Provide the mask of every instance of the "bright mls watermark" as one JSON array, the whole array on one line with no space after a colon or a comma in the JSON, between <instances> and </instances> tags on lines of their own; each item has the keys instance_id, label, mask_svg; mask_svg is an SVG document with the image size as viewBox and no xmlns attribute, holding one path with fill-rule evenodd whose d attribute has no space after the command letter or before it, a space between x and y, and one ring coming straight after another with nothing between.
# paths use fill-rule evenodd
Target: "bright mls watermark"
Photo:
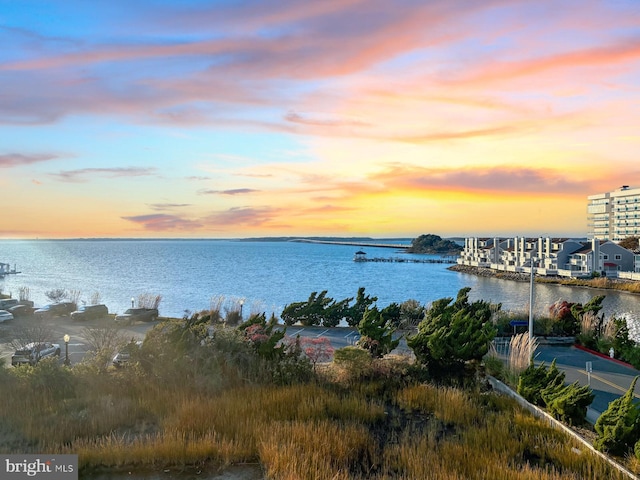
<instances>
[{"instance_id":1,"label":"bright mls watermark","mask_svg":"<svg viewBox=\"0 0 640 480\"><path fill-rule=\"evenodd\" d=\"M78 480L78 456L69 454L63 455L31 454L25 455L13 454L11 455L0 455L0 476L1 480L22 479L72 480Z\"/></svg>"}]
</instances>

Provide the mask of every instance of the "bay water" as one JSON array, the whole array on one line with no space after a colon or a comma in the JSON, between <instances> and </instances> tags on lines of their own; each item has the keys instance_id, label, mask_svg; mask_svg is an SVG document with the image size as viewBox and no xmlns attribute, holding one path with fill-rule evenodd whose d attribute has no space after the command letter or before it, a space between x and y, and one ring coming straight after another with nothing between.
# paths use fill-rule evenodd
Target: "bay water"
<instances>
[{"instance_id":1,"label":"bay water","mask_svg":"<svg viewBox=\"0 0 640 480\"><path fill-rule=\"evenodd\" d=\"M327 295L337 300L355 296L359 287L364 287L367 294L378 298L377 305L382 308L393 302L400 303L413 298L425 306L442 297L454 297L462 287L471 287L470 300L482 299L502 303L505 310L527 310L529 302L529 284L482 277L450 271L448 264L400 262L353 262L355 252L362 248L369 258L440 259L438 255L415 255L388 248L278 241L190 240L106 240L81 239L77 240L0 240L0 261L15 266L20 274L0 276L0 290L17 298L20 287L27 287L36 306L49 303L45 292L58 288L79 291L81 301L87 302L96 291L112 313L121 313L131 305L131 299L145 294L162 296L160 316L178 317L210 308L212 301L235 305L242 299L243 313L264 312L278 316L286 304L306 300L312 292L328 291ZM597 294L605 294L604 310L609 314L624 312L640 313L640 296L618 292L550 285L535 285L534 309L540 315L557 299L584 303Z\"/></svg>"}]
</instances>

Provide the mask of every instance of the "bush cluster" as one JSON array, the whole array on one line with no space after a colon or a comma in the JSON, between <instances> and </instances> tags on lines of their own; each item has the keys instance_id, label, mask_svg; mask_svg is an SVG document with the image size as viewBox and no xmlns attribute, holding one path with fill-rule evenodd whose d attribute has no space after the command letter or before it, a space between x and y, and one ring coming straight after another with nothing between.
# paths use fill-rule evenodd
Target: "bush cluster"
<instances>
[{"instance_id":1,"label":"bush cluster","mask_svg":"<svg viewBox=\"0 0 640 480\"><path fill-rule=\"evenodd\" d=\"M569 385L564 385L565 373L559 371L554 360L548 369L543 363L536 367L533 363L520 375L516 391L529 402L544 408L557 419L575 425L585 424L588 405L592 403L594 396L590 387L580 385L577 381Z\"/></svg>"}]
</instances>

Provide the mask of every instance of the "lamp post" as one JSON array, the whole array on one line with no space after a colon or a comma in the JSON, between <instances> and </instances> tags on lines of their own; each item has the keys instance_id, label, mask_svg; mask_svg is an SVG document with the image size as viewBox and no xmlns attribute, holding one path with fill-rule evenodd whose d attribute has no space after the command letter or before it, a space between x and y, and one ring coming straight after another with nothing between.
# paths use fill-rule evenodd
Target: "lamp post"
<instances>
[{"instance_id":1,"label":"lamp post","mask_svg":"<svg viewBox=\"0 0 640 480\"><path fill-rule=\"evenodd\" d=\"M64 364L65 366L69 366L70 364L69 354L68 350L68 346L70 338L71 337L67 334L65 334L63 338L65 343L65 357Z\"/></svg>"},{"instance_id":2,"label":"lamp post","mask_svg":"<svg viewBox=\"0 0 640 480\"><path fill-rule=\"evenodd\" d=\"M244 299L240 299L239 303L240 305L240 319L242 322L243 316L243 309Z\"/></svg>"},{"instance_id":3,"label":"lamp post","mask_svg":"<svg viewBox=\"0 0 640 480\"><path fill-rule=\"evenodd\" d=\"M131 308L134 308L134 304L135 300L134 297L131 297Z\"/></svg>"},{"instance_id":4,"label":"lamp post","mask_svg":"<svg viewBox=\"0 0 640 480\"><path fill-rule=\"evenodd\" d=\"M529 318L528 327L529 353L529 358L531 359L533 355L533 314L534 292L534 263L536 259L532 255L531 260L530 284L529 301Z\"/></svg>"}]
</instances>

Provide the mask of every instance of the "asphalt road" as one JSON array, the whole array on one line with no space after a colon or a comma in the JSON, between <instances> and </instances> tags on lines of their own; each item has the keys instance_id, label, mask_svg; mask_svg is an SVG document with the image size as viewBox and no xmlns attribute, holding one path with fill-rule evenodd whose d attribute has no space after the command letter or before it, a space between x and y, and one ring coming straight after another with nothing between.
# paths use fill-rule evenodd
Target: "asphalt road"
<instances>
[{"instance_id":1,"label":"asphalt road","mask_svg":"<svg viewBox=\"0 0 640 480\"><path fill-rule=\"evenodd\" d=\"M572 346L559 346L543 345L538 348L535 358L537 363L544 361L547 366L555 359L557 367L566 373L565 382L570 383L577 381L582 385L591 385L595 398L591 406L590 418L596 417L608 407L609 403L623 395L629 388L634 378L640 374L636 369L576 348ZM635 399L640 399L640 385L636 385L634 392ZM587 372L587 362L591 362L592 368L591 373Z\"/></svg>"}]
</instances>

